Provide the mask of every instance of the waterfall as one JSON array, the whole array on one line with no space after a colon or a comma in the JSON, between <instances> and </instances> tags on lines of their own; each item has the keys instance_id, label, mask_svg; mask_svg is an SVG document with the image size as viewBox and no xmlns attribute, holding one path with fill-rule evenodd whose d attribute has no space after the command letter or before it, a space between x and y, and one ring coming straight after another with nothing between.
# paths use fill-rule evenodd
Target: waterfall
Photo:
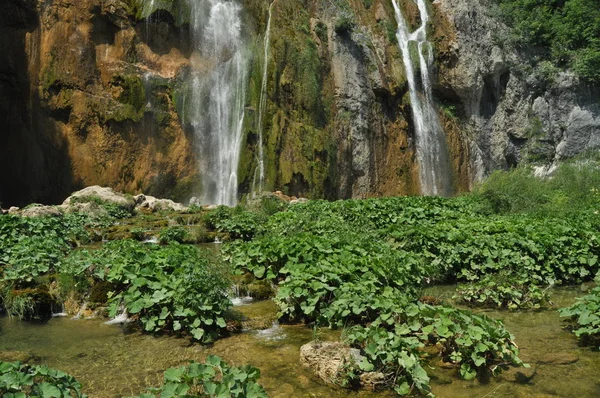
<instances>
[{"instance_id":1,"label":"waterfall","mask_svg":"<svg viewBox=\"0 0 600 398\"><path fill-rule=\"evenodd\" d=\"M452 170L449 158L447 142L433 103L430 70L433 63L433 51L431 43L427 41L426 32L428 20L427 8L424 0L414 0L418 7L420 15L420 25L412 34L398 4L398 0L392 0L398 25L397 38L402 55L408 83L416 137L416 151L420 172L421 192L426 195L437 195L448 196L452 194ZM418 63L420 71L420 86L418 82L415 73L414 61L411 56L411 46L418 55Z\"/></svg>"},{"instance_id":2,"label":"waterfall","mask_svg":"<svg viewBox=\"0 0 600 398\"><path fill-rule=\"evenodd\" d=\"M249 54L245 40L242 34L241 6L233 0L187 0L191 11L191 27L194 50L189 86L191 91L189 101L186 105L186 117L193 127L199 162L202 190L200 201L204 204L222 204L232 206L237 203L238 183L237 172L241 150Z\"/></svg>"},{"instance_id":3,"label":"waterfall","mask_svg":"<svg viewBox=\"0 0 600 398\"><path fill-rule=\"evenodd\" d=\"M266 89L267 91L268 68L270 37L272 10L275 0L270 5L268 11L268 18L264 41L264 45L263 72L259 102L258 125L257 129L258 133L258 185L256 182L256 172L254 179L253 188L254 194L264 191L265 169L263 136L264 124L264 119L266 110L267 100Z\"/></svg>"}]
</instances>

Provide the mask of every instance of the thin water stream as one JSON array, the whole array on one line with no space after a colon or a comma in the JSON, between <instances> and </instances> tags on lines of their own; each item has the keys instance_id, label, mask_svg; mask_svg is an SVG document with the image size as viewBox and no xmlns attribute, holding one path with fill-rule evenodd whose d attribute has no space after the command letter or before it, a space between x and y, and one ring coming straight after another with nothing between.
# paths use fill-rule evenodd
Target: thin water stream
<instances>
[{"instance_id":1,"label":"thin water stream","mask_svg":"<svg viewBox=\"0 0 600 398\"><path fill-rule=\"evenodd\" d=\"M252 330L220 340L210 347L190 344L189 340L169 337L152 337L126 327L103 324L101 320L75 320L67 318L55 318L44 324L27 323L1 318L0 323L0 356L3 351L22 351L37 357L37 361L73 374L83 383L85 392L92 397L117 397L139 394L147 386L158 385L166 368L185 364L190 360L203 360L208 354L216 354L236 365L248 363L260 368L262 375L260 381L271 397L390 397L391 393L352 392L326 386L314 379L310 372L301 367L299 361L299 347L313 339L312 329L302 326L275 325L262 331ZM565 330L555 310L535 312L484 311L491 317L501 319L515 336L524 360L531 364L532 372L524 371L526 378L535 372L532 378L523 384L511 380L518 378L515 370L487 383L461 381L456 376L456 369L445 369L434 364L425 368L432 377L433 392L439 397L600 397L600 353L578 346L576 338ZM276 309L271 300L235 307L250 319L273 318ZM554 291L552 295L557 307L570 304L582 292L571 289ZM434 289L427 294L451 297L454 287ZM339 332L325 330L319 333L321 340L335 340L339 338Z\"/></svg>"},{"instance_id":2,"label":"thin water stream","mask_svg":"<svg viewBox=\"0 0 600 398\"><path fill-rule=\"evenodd\" d=\"M395 15L398 27L396 36L403 60L408 84L416 142L416 153L420 171L421 192L425 195L433 195L448 196L452 194L452 170L450 162L447 141L434 105L432 91L432 80L430 75L433 64L433 51L431 43L427 39L427 26L429 19L427 4L424 0L414 0L419 10L420 24L417 29L411 32L409 25L397 0L393 0ZM420 80L416 75L420 71Z\"/></svg>"}]
</instances>

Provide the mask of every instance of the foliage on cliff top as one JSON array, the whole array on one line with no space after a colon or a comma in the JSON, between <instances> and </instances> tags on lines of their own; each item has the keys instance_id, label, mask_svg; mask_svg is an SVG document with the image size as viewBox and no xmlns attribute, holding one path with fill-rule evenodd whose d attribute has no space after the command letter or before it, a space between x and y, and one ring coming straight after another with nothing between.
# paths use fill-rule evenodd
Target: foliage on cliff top
<instances>
[{"instance_id":1,"label":"foliage on cliff top","mask_svg":"<svg viewBox=\"0 0 600 398\"><path fill-rule=\"evenodd\" d=\"M518 44L535 46L544 49L547 57L551 59L558 65L572 68L582 78L591 82L600 83L600 8L597 0L498 0L502 11L508 23L514 29L513 38Z\"/></svg>"}]
</instances>

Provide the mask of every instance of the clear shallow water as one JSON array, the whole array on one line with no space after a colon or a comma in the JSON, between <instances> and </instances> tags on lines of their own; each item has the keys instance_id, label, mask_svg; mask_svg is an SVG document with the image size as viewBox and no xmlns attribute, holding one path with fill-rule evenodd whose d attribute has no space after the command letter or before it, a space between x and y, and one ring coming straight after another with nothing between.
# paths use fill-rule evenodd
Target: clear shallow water
<instances>
[{"instance_id":1,"label":"clear shallow water","mask_svg":"<svg viewBox=\"0 0 600 398\"><path fill-rule=\"evenodd\" d=\"M72 374L82 382L85 392L92 397L117 397L139 394L147 386L160 384L165 368L185 364L190 360L203 360L208 354L216 354L236 365L249 363L260 368L262 373L260 381L271 397L390 397L390 393L354 393L322 385L299 365L299 347L313 338L313 331L307 327L281 325L262 331L252 330L219 341L207 348L193 344L185 339L149 336L120 326L105 325L99 320L74 320L67 318L55 318L44 324L27 323L1 318L0 323L0 351L24 351L39 357L41 362ZM440 397L600 397L600 353L578 346L573 335L562 329L563 324L554 310L538 312L504 312L484 311L487 315L501 319L515 336L524 358L537 371L529 384L520 384L512 381L514 374L486 383L458 381L455 369L434 368L434 364L427 368L432 377L433 392ZM272 302L258 302L236 308L251 318L271 318L276 308ZM582 292L561 290L551 294L557 307L570 304ZM453 287L432 289L428 294L448 297L452 295ZM578 359L573 363L562 365L540 363L557 358ZM318 336L323 340L336 340L340 332L321 331Z\"/></svg>"}]
</instances>

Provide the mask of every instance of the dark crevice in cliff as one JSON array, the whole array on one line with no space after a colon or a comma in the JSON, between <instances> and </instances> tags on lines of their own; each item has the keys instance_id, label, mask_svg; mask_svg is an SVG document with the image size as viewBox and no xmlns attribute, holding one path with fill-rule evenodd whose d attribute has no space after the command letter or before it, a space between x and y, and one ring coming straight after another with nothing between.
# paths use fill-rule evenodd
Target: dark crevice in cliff
<instances>
[{"instance_id":1,"label":"dark crevice in cliff","mask_svg":"<svg viewBox=\"0 0 600 398\"><path fill-rule=\"evenodd\" d=\"M105 44L110 45L115 45L115 38L120 29L120 28L111 22L106 16L97 14L92 18L92 24L93 26L91 36L92 40L95 45L101 45Z\"/></svg>"},{"instance_id":2,"label":"dark crevice in cliff","mask_svg":"<svg viewBox=\"0 0 600 398\"><path fill-rule=\"evenodd\" d=\"M41 110L40 100L35 84L37 76L28 76L30 58L36 58L39 54L26 54L26 48L39 49L39 23L34 1L10 0L0 4L0 46L3 50L0 54L0 91L0 140L0 201L3 206L22 205L32 202L54 203L58 202L71 191L72 185L71 167L68 154L68 145L55 128L53 120L47 118Z\"/></svg>"},{"instance_id":3,"label":"dark crevice in cliff","mask_svg":"<svg viewBox=\"0 0 600 398\"><path fill-rule=\"evenodd\" d=\"M168 54L173 49L178 49L185 57L189 58L193 49L193 44L189 25L184 25L180 27L176 26L176 22L172 14L163 10L157 10L145 20L136 24L135 28L137 36L150 47L153 52L160 55Z\"/></svg>"},{"instance_id":4,"label":"dark crevice in cliff","mask_svg":"<svg viewBox=\"0 0 600 398\"><path fill-rule=\"evenodd\" d=\"M480 115L487 119L491 118L494 115L499 104L506 91L506 90L510 76L510 71L505 71L501 73L491 76L484 77L484 86L481 94L480 111Z\"/></svg>"}]
</instances>

